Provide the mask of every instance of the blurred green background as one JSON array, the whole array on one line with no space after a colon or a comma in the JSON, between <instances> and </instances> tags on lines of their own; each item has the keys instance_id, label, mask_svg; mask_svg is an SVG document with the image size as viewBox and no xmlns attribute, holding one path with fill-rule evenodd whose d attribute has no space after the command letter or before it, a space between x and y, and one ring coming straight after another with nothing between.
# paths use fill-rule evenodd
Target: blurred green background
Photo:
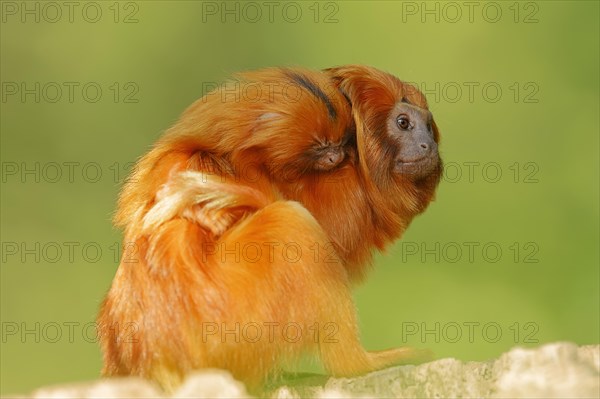
<instances>
[{"instance_id":1,"label":"blurred green background","mask_svg":"<svg viewBox=\"0 0 600 399\"><path fill-rule=\"evenodd\" d=\"M55 3L3 1L2 6L1 47L1 146L2 168L1 217L1 393L24 392L44 384L97 378L101 359L91 323L117 267L116 252L122 235L110 223L120 185L130 166L190 103L201 96L206 82L220 82L236 71L279 65L294 65L316 68L352 63L372 64L424 88L443 137L441 148L448 172L430 209L414 221L402 240L378 258L370 279L356 290L363 342L369 350L404 345L432 348L441 357L479 360L495 357L515 345L533 346L559 340L591 345L599 342L599 7L598 1L506 2L467 6L460 2L274 2L271 10L263 3L174 1L108 2Z\"/></svg>"}]
</instances>

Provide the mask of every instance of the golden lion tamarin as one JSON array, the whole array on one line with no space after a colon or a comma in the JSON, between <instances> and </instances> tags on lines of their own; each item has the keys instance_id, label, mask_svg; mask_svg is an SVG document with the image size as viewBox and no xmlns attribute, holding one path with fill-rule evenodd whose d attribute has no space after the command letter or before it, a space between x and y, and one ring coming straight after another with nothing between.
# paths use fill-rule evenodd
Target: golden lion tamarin
<instances>
[{"instance_id":1,"label":"golden lion tamarin","mask_svg":"<svg viewBox=\"0 0 600 399\"><path fill-rule=\"evenodd\" d=\"M249 73L196 101L137 164L120 197L116 223L125 228L125 251L111 287L101 307L98 323L104 359L103 375L137 375L158 381L168 391L177 386L187 371L203 368L224 368L254 389L306 351L318 355L328 371L336 376L356 375L401 362L417 360L422 352L407 348L367 353L359 342L355 311L350 292L351 281L359 280L370 263L372 248L382 248L400 235L415 215L423 211L432 198L442 168L437 149L439 134L422 95L392 76L370 67L348 66L318 72L299 69L269 69Z\"/></svg>"}]
</instances>

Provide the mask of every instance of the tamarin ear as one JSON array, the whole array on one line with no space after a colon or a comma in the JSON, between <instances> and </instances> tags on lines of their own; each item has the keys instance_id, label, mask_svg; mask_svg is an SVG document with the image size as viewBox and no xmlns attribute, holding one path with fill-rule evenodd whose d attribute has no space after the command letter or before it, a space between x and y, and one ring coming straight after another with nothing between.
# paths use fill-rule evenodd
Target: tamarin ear
<instances>
[{"instance_id":1,"label":"tamarin ear","mask_svg":"<svg viewBox=\"0 0 600 399\"><path fill-rule=\"evenodd\" d=\"M360 77L360 73L361 66L348 65L339 67L328 68L323 70L329 75L335 87L345 98L351 108L353 121L355 125L353 131L355 135L358 161L365 176L369 176L368 166L366 160L366 150L369 143L365 136L369 134L364 130L368 128L365 123L365 114L362 105L360 82L355 79Z\"/></svg>"}]
</instances>

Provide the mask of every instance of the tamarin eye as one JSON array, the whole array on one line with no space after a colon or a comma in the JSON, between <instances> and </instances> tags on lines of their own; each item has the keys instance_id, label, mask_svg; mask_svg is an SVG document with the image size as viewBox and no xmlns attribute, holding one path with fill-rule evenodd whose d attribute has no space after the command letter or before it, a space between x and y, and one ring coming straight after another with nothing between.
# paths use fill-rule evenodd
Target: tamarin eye
<instances>
[{"instance_id":1,"label":"tamarin eye","mask_svg":"<svg viewBox=\"0 0 600 399\"><path fill-rule=\"evenodd\" d=\"M397 117L397 124L400 129L404 130L408 130L411 126L410 122L407 116L403 114Z\"/></svg>"}]
</instances>

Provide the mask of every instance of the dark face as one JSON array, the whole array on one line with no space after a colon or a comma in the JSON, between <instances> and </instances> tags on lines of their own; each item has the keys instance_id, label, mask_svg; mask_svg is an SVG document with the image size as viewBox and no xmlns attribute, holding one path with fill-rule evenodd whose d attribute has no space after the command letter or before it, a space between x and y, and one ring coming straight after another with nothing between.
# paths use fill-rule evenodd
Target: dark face
<instances>
[{"instance_id":1,"label":"dark face","mask_svg":"<svg viewBox=\"0 0 600 399\"><path fill-rule=\"evenodd\" d=\"M388 117L387 124L388 138L398 145L393 168L394 172L417 180L427 176L437 169L439 162L438 146L434 138L433 125L433 118L430 111L405 102L399 102L394 107Z\"/></svg>"}]
</instances>

